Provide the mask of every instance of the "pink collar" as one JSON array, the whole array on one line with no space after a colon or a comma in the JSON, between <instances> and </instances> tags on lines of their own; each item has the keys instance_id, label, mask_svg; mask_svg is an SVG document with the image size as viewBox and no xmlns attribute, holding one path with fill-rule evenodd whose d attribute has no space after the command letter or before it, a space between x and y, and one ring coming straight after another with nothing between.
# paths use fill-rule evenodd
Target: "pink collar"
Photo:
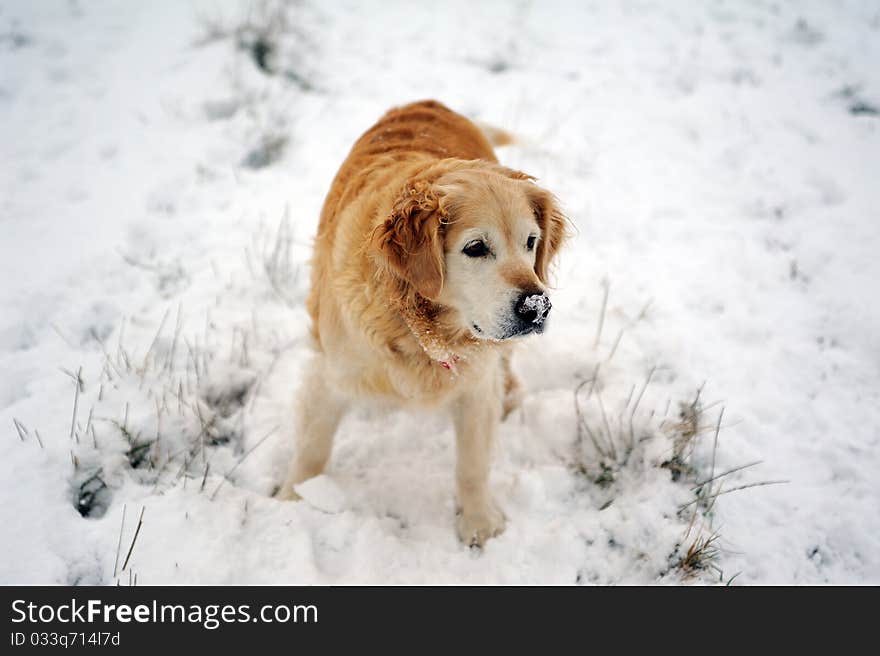
<instances>
[{"instance_id":1,"label":"pink collar","mask_svg":"<svg viewBox=\"0 0 880 656\"><path fill-rule=\"evenodd\" d=\"M445 368L445 369L453 371L456 363L459 361L459 356L453 354L451 361L452 362L439 360L439 364Z\"/></svg>"}]
</instances>

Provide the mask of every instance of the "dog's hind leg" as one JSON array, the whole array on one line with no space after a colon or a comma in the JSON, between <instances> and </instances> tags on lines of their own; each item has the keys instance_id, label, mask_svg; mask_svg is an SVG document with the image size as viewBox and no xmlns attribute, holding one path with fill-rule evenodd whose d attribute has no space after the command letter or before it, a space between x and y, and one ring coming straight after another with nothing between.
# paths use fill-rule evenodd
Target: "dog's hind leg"
<instances>
[{"instance_id":1,"label":"dog's hind leg","mask_svg":"<svg viewBox=\"0 0 880 656\"><path fill-rule=\"evenodd\" d=\"M290 500L299 498L293 488L298 484L322 473L330 457L334 435L347 407L346 401L327 385L324 378L322 356L318 356L309 364L298 393L297 432L295 439L295 452L284 483L275 494L276 498Z\"/></svg>"}]
</instances>

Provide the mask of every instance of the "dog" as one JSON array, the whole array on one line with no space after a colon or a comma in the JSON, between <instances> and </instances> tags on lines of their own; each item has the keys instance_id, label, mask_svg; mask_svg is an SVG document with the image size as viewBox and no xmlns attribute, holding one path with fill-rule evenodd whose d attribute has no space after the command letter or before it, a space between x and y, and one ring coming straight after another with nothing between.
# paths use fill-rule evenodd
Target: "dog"
<instances>
[{"instance_id":1,"label":"dog","mask_svg":"<svg viewBox=\"0 0 880 656\"><path fill-rule=\"evenodd\" d=\"M491 448L501 420L518 402L521 388L510 367L511 348L515 339L544 331L551 305L547 292L549 268L566 236L566 220L554 196L536 184L533 177L500 165L486 134L467 118L430 99L391 109L356 142L335 177L324 203L314 247L308 308L316 354L304 373L299 392L295 454L277 498L296 499L295 485L322 473L328 461L335 430L352 401L375 396L409 406L449 408L456 433L457 533L466 545L479 547L504 530L506 518L489 491Z\"/></svg>"}]
</instances>

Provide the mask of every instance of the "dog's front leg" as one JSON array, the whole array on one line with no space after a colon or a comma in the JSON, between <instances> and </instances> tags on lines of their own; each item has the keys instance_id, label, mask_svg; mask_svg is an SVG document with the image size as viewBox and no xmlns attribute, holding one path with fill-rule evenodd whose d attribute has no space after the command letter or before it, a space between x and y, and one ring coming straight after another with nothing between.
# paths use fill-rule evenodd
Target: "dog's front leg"
<instances>
[{"instance_id":1,"label":"dog's front leg","mask_svg":"<svg viewBox=\"0 0 880 656\"><path fill-rule=\"evenodd\" d=\"M276 499L293 500L300 498L293 488L298 484L322 473L330 457L334 435L347 407L345 400L326 384L323 366L322 356L318 356L307 368L298 393L297 431L294 457L291 461L285 481L275 494Z\"/></svg>"},{"instance_id":2,"label":"dog's front leg","mask_svg":"<svg viewBox=\"0 0 880 656\"><path fill-rule=\"evenodd\" d=\"M481 546L490 538L499 534L504 530L505 520L504 516L491 497L489 489L489 479L491 455L500 416L499 390L493 376L487 376L485 384L470 390L457 400L454 410L454 418L457 446L457 490L460 513L457 519L457 528L460 539L468 546Z\"/></svg>"}]
</instances>

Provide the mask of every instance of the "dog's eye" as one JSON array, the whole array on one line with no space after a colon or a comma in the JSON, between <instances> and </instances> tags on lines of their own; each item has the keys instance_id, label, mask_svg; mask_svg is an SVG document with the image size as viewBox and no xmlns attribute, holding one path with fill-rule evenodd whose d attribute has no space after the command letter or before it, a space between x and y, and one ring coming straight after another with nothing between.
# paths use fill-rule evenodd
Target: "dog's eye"
<instances>
[{"instance_id":1,"label":"dog's eye","mask_svg":"<svg viewBox=\"0 0 880 656\"><path fill-rule=\"evenodd\" d=\"M528 237L527 241L526 246L529 251L533 250L535 246L537 237L533 235L532 235Z\"/></svg>"},{"instance_id":2,"label":"dog's eye","mask_svg":"<svg viewBox=\"0 0 880 656\"><path fill-rule=\"evenodd\" d=\"M462 252L467 256L476 258L479 257L484 257L489 254L489 249L485 242L479 240L475 240L468 243L464 248Z\"/></svg>"}]
</instances>

